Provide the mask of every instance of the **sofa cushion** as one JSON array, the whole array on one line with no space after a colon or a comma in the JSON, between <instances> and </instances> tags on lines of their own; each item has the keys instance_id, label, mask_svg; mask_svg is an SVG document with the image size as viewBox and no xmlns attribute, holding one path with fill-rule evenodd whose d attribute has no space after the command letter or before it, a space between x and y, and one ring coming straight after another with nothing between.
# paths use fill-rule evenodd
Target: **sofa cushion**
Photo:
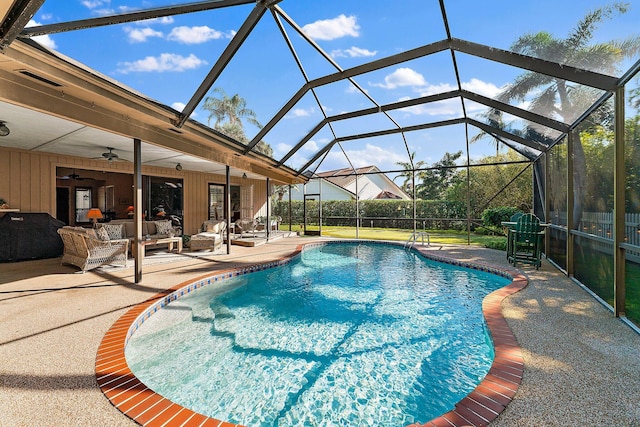
<instances>
[{"instance_id":1,"label":"sofa cushion","mask_svg":"<svg viewBox=\"0 0 640 427\"><path fill-rule=\"evenodd\" d=\"M159 233L157 233L157 228L155 222L151 221L143 221L143 234L155 235Z\"/></svg>"},{"instance_id":2,"label":"sofa cushion","mask_svg":"<svg viewBox=\"0 0 640 427\"><path fill-rule=\"evenodd\" d=\"M216 221L205 221L205 226L203 231L207 232L218 233L220 230L220 222Z\"/></svg>"},{"instance_id":3,"label":"sofa cushion","mask_svg":"<svg viewBox=\"0 0 640 427\"><path fill-rule=\"evenodd\" d=\"M103 227L107 232L110 240L115 240L122 239L123 237L123 224L111 224L107 223L103 225Z\"/></svg>"},{"instance_id":4,"label":"sofa cushion","mask_svg":"<svg viewBox=\"0 0 640 427\"><path fill-rule=\"evenodd\" d=\"M164 221L154 221L154 222L156 229L156 233L154 234L163 235L169 235L173 230L172 225L170 220L166 220ZM149 233L152 234L154 233Z\"/></svg>"},{"instance_id":5,"label":"sofa cushion","mask_svg":"<svg viewBox=\"0 0 640 427\"><path fill-rule=\"evenodd\" d=\"M126 238L134 238L135 236L135 225L134 221L128 221L122 223L124 227L123 228L123 237Z\"/></svg>"},{"instance_id":6,"label":"sofa cushion","mask_svg":"<svg viewBox=\"0 0 640 427\"><path fill-rule=\"evenodd\" d=\"M106 229L107 228L101 227L95 230L95 237L100 240L105 241L109 241L110 239L109 235Z\"/></svg>"}]
</instances>

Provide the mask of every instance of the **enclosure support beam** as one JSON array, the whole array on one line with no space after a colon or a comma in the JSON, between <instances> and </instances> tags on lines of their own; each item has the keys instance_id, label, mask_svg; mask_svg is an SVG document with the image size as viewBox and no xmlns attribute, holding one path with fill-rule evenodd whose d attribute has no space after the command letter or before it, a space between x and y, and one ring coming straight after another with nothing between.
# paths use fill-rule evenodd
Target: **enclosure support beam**
<instances>
[{"instance_id":1,"label":"enclosure support beam","mask_svg":"<svg viewBox=\"0 0 640 427\"><path fill-rule=\"evenodd\" d=\"M267 195L266 202L266 215L265 232L267 243L270 239L271 219L271 214L270 216L271 208L271 191L270 180L268 176L266 179L266 191Z\"/></svg>"},{"instance_id":2,"label":"enclosure support beam","mask_svg":"<svg viewBox=\"0 0 640 427\"><path fill-rule=\"evenodd\" d=\"M469 132L468 130L469 124L465 122L465 129L466 151L467 156L466 163L466 168L467 204L467 244L470 245L471 219L471 202L470 191L471 193L470 184L470 167Z\"/></svg>"},{"instance_id":3,"label":"enclosure support beam","mask_svg":"<svg viewBox=\"0 0 640 427\"><path fill-rule=\"evenodd\" d=\"M360 221L359 208L359 198L358 179L358 175L356 172L355 177L355 186L356 206L356 239L360 238L359 237L359 225Z\"/></svg>"},{"instance_id":4,"label":"enclosure support beam","mask_svg":"<svg viewBox=\"0 0 640 427\"><path fill-rule=\"evenodd\" d=\"M231 218L231 202L230 197L231 193L230 182L230 166L226 164L226 170L225 193L225 199L224 203L225 207L226 227L227 231L227 254L231 254L231 236L230 232Z\"/></svg>"},{"instance_id":5,"label":"enclosure support beam","mask_svg":"<svg viewBox=\"0 0 640 427\"><path fill-rule=\"evenodd\" d=\"M573 277L573 241L574 237L572 231L574 228L574 165L573 157L574 137L575 129L568 133L567 142L567 160L566 181L567 191L566 195L567 211L567 216L566 220L567 224L566 239L566 272L569 277Z\"/></svg>"},{"instance_id":6,"label":"enclosure support beam","mask_svg":"<svg viewBox=\"0 0 640 427\"><path fill-rule=\"evenodd\" d=\"M551 205L551 201L549 196L550 170L549 162L550 158L550 153L548 150L541 159L544 161L544 198L545 222L550 223L551 221L551 215L550 211ZM547 258L550 256L551 242L551 238L550 234L552 229L548 228L545 234L544 247L544 253Z\"/></svg>"},{"instance_id":7,"label":"enclosure support beam","mask_svg":"<svg viewBox=\"0 0 640 427\"><path fill-rule=\"evenodd\" d=\"M413 231L415 237L417 230L416 208L416 194L415 179L415 175L416 173L414 169L412 172L412 192L413 214Z\"/></svg>"},{"instance_id":8,"label":"enclosure support beam","mask_svg":"<svg viewBox=\"0 0 640 427\"><path fill-rule=\"evenodd\" d=\"M142 245L142 177L141 154L141 139L135 138L133 142L134 160L134 227L135 237L133 243L135 246L135 251L131 250L135 254L134 263L134 279L135 283L140 283L142 279L142 259L141 255L143 250Z\"/></svg>"},{"instance_id":9,"label":"enclosure support beam","mask_svg":"<svg viewBox=\"0 0 640 427\"><path fill-rule=\"evenodd\" d=\"M613 236L614 258L614 314L618 317L625 315L625 299L626 295L625 278L625 249L621 246L624 244L625 232L625 180L626 176L625 169L625 141L624 137L625 129L625 110L624 106L625 98L625 86L617 87L615 98L615 124L614 179L614 205L613 210L614 214L613 223L614 232Z\"/></svg>"},{"instance_id":10,"label":"enclosure support beam","mask_svg":"<svg viewBox=\"0 0 640 427\"><path fill-rule=\"evenodd\" d=\"M292 190L292 186L293 185L289 184L288 193L288 197L289 213L288 218L289 216L289 230L291 233L292 229L292 193L291 195Z\"/></svg>"},{"instance_id":11,"label":"enclosure support beam","mask_svg":"<svg viewBox=\"0 0 640 427\"><path fill-rule=\"evenodd\" d=\"M318 182L318 200L319 220L319 224L318 222L319 230L319 236L322 236L322 224L323 220L322 199L323 201L322 194L322 186L323 180L321 177Z\"/></svg>"}]
</instances>

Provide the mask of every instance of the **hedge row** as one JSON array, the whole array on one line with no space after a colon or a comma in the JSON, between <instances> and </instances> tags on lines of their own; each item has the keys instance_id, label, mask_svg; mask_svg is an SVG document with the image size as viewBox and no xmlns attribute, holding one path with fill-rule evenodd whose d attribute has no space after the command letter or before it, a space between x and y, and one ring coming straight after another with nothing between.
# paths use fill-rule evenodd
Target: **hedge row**
<instances>
[{"instance_id":1,"label":"hedge row","mask_svg":"<svg viewBox=\"0 0 640 427\"><path fill-rule=\"evenodd\" d=\"M367 200L359 202L360 218L362 218L361 226L371 226L375 227L413 229L413 201L389 200ZM417 200L416 205L416 217L418 221L418 228L439 229L463 229L466 225L466 204L459 202ZM356 226L356 201L322 201L322 208L323 225L334 226ZM304 222L304 203L300 201L291 201L291 215L293 224L299 224ZM289 201L276 201L273 205L272 214L282 217L284 223L288 223L289 215ZM307 224L317 222L319 205L317 201L307 201Z\"/></svg>"}]
</instances>

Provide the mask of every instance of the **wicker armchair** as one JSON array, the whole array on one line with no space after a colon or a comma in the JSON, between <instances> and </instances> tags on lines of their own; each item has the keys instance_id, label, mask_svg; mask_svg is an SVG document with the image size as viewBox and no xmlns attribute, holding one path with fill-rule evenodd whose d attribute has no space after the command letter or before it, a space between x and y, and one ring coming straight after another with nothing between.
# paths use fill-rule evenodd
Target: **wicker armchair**
<instances>
[{"instance_id":1,"label":"wicker armchair","mask_svg":"<svg viewBox=\"0 0 640 427\"><path fill-rule=\"evenodd\" d=\"M256 220L252 218L250 219L240 219L235 222L235 233L240 235L241 239L243 234L244 233L255 233L257 224Z\"/></svg>"},{"instance_id":2,"label":"wicker armchair","mask_svg":"<svg viewBox=\"0 0 640 427\"><path fill-rule=\"evenodd\" d=\"M192 235L190 241L190 247L193 251L197 250L210 249L214 251L218 249L222 246L224 233L226 229L226 222L223 220L210 220L203 223L198 234Z\"/></svg>"},{"instance_id":3,"label":"wicker armchair","mask_svg":"<svg viewBox=\"0 0 640 427\"><path fill-rule=\"evenodd\" d=\"M63 256L60 264L70 264L79 267L83 273L87 271L106 264L121 263L125 268L127 265L127 255L129 239L107 240L101 240L96 237L91 229L86 229L79 227L64 227L56 230L62 239L64 245Z\"/></svg>"}]
</instances>

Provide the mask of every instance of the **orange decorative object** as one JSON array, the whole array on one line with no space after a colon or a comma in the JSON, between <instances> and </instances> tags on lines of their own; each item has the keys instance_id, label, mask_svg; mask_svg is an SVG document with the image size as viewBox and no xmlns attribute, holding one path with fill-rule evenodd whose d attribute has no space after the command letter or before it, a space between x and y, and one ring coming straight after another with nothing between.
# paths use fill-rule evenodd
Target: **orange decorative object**
<instances>
[{"instance_id":1,"label":"orange decorative object","mask_svg":"<svg viewBox=\"0 0 640 427\"><path fill-rule=\"evenodd\" d=\"M87 218L91 219L93 222L94 229L96 227L97 221L98 219L102 219L103 217L102 212L97 208L92 208L88 211L87 216Z\"/></svg>"},{"instance_id":2,"label":"orange decorative object","mask_svg":"<svg viewBox=\"0 0 640 427\"><path fill-rule=\"evenodd\" d=\"M134 206L128 206L127 211L128 212L133 212L134 210Z\"/></svg>"}]
</instances>

